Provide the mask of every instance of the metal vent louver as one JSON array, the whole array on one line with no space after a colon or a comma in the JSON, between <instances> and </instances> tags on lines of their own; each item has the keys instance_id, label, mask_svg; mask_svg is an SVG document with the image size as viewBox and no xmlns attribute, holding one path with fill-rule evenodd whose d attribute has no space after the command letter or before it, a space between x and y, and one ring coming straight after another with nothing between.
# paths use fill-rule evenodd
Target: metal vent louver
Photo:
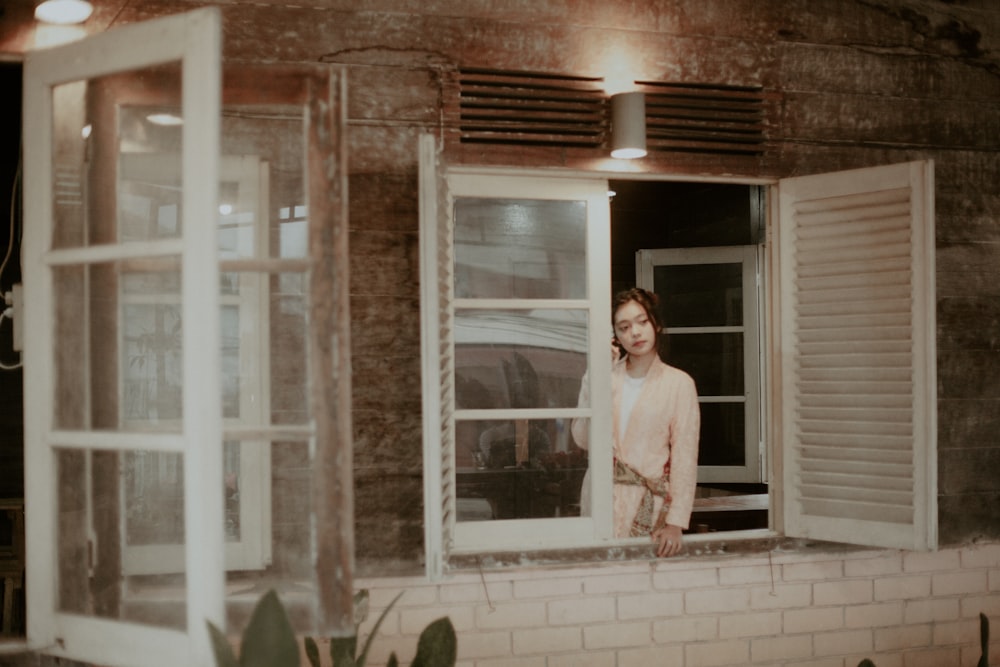
<instances>
[{"instance_id":1,"label":"metal vent louver","mask_svg":"<svg viewBox=\"0 0 1000 667\"><path fill-rule=\"evenodd\" d=\"M460 141L468 143L599 148L604 142L606 127L606 96L601 78L544 73L518 72L468 68L459 70L460 96Z\"/></svg>"},{"instance_id":2,"label":"metal vent louver","mask_svg":"<svg viewBox=\"0 0 1000 667\"><path fill-rule=\"evenodd\" d=\"M763 155L766 149L765 126L765 93L761 87L686 83L675 83L642 81L638 83L646 98L647 150L652 154L660 152L679 152L753 156Z\"/></svg>"}]
</instances>

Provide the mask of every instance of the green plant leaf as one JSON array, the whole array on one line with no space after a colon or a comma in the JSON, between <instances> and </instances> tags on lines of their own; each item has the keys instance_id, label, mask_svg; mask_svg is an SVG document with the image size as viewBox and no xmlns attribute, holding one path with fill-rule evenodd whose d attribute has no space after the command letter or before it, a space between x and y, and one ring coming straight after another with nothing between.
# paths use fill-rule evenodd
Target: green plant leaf
<instances>
[{"instance_id":1,"label":"green plant leaf","mask_svg":"<svg viewBox=\"0 0 1000 667\"><path fill-rule=\"evenodd\" d=\"M269 590L257 604L242 639L239 663L241 667L299 667L300 661L297 641L286 612L275 590Z\"/></svg>"},{"instance_id":2,"label":"green plant leaf","mask_svg":"<svg viewBox=\"0 0 1000 667\"><path fill-rule=\"evenodd\" d=\"M394 652L392 652L387 663L387 667L398 667L398 660Z\"/></svg>"},{"instance_id":3,"label":"green plant leaf","mask_svg":"<svg viewBox=\"0 0 1000 667\"><path fill-rule=\"evenodd\" d=\"M981 658L977 664L977 667L989 667L989 659L988 655L989 651L989 621L987 616L981 612L979 615L980 619Z\"/></svg>"},{"instance_id":4,"label":"green plant leaf","mask_svg":"<svg viewBox=\"0 0 1000 667\"><path fill-rule=\"evenodd\" d=\"M209 633L217 667L239 667L239 663L225 634L211 622L207 622Z\"/></svg>"},{"instance_id":5,"label":"green plant leaf","mask_svg":"<svg viewBox=\"0 0 1000 667\"><path fill-rule=\"evenodd\" d=\"M318 647L315 641L312 637L304 637L304 646L307 657L312 667L319 667L321 666Z\"/></svg>"},{"instance_id":6,"label":"green plant leaf","mask_svg":"<svg viewBox=\"0 0 1000 667\"><path fill-rule=\"evenodd\" d=\"M875 664L869 659L864 659L859 663L858 667L875 667Z\"/></svg>"},{"instance_id":7,"label":"green plant leaf","mask_svg":"<svg viewBox=\"0 0 1000 667\"><path fill-rule=\"evenodd\" d=\"M357 644L357 637L356 635L348 637L331 637L330 653L332 660L333 667L356 667L355 659Z\"/></svg>"},{"instance_id":8,"label":"green plant leaf","mask_svg":"<svg viewBox=\"0 0 1000 667\"><path fill-rule=\"evenodd\" d=\"M448 617L443 617L433 622L424 629L419 638L416 655L411 667L453 667L456 661L457 653L457 642L453 625Z\"/></svg>"},{"instance_id":9,"label":"green plant leaf","mask_svg":"<svg viewBox=\"0 0 1000 667\"><path fill-rule=\"evenodd\" d=\"M382 612L374 625L365 642L361 653L358 657L356 667L364 667L366 663L367 658L372 642L378 631L383 621L388 613L403 594L401 590L393 599ZM367 591L364 591L366 599L367 601ZM367 604L366 606L366 614L367 612Z\"/></svg>"},{"instance_id":10,"label":"green plant leaf","mask_svg":"<svg viewBox=\"0 0 1000 667\"><path fill-rule=\"evenodd\" d=\"M367 619L369 610L369 591L366 589L361 589L353 595L353 618L356 630Z\"/></svg>"}]
</instances>

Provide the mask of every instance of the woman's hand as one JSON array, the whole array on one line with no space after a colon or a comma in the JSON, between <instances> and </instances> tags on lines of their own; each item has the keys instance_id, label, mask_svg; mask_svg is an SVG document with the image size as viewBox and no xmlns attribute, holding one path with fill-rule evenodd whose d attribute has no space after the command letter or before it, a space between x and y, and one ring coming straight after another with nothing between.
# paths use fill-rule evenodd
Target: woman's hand
<instances>
[{"instance_id":1,"label":"woman's hand","mask_svg":"<svg viewBox=\"0 0 1000 667\"><path fill-rule=\"evenodd\" d=\"M624 356L625 352L623 348L617 338L612 338L611 351L611 359L613 364L617 361Z\"/></svg>"},{"instance_id":2,"label":"woman's hand","mask_svg":"<svg viewBox=\"0 0 1000 667\"><path fill-rule=\"evenodd\" d=\"M652 532L652 539L657 544L657 549L656 553L658 557L670 557L675 555L680 552L682 545L682 529L678 526L667 524Z\"/></svg>"}]
</instances>

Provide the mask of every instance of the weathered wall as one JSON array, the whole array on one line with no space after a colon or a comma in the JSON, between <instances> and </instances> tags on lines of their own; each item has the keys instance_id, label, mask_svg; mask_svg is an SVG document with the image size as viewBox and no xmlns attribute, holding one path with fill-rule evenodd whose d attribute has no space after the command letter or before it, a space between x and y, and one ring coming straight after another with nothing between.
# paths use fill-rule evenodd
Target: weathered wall
<instances>
[{"instance_id":1,"label":"weathered wall","mask_svg":"<svg viewBox=\"0 0 1000 667\"><path fill-rule=\"evenodd\" d=\"M350 67L350 168L353 367L358 560L381 572L417 561L422 550L422 521L416 140L421 131L448 131L441 108L454 103L444 82L457 65L602 76L618 57L628 61L634 79L761 85L780 100L767 126L777 154L759 165L683 157L649 160L652 170L776 177L926 158L936 162L940 533L943 544L964 544L980 537L1000 539L1000 300L1000 57L1000 6L990 0L951 2L924 0L642 0L516 1L374 0L363 5L345 0L224 3L227 60L347 63ZM87 30L136 21L205 4L163 0L101 7ZM459 160L557 165L573 162L561 151L468 151ZM10 3L0 35L0 49L11 52L25 49L31 35L11 28L27 0Z\"/></svg>"}]
</instances>

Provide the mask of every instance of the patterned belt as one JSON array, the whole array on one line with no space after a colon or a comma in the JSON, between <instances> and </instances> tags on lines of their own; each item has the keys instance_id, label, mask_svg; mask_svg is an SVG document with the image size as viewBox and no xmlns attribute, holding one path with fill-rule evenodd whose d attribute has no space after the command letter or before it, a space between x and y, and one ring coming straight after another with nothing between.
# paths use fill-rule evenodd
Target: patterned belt
<instances>
[{"instance_id":1,"label":"patterned belt","mask_svg":"<svg viewBox=\"0 0 1000 667\"><path fill-rule=\"evenodd\" d=\"M643 486L645 491L630 530L630 536L634 537L647 535L651 534L653 527L654 496L662 496L668 504L670 498L669 491L669 476L665 475L657 479L649 479L642 476L631 467L616 458L614 470L614 483L628 485Z\"/></svg>"}]
</instances>

